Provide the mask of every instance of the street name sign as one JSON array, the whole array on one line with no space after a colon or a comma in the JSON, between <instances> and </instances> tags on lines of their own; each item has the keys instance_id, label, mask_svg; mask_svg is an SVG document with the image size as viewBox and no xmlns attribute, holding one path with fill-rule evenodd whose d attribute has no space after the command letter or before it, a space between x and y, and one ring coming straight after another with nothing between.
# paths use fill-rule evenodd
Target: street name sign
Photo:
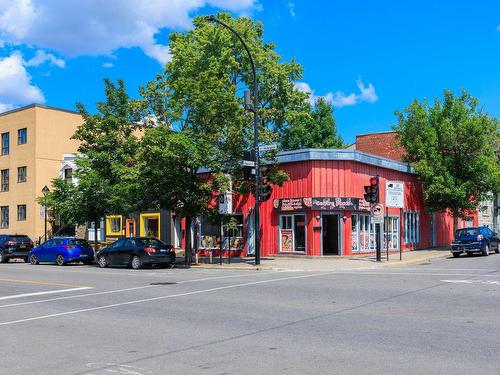
<instances>
[{"instance_id":1,"label":"street name sign","mask_svg":"<svg viewBox=\"0 0 500 375\"><path fill-rule=\"evenodd\" d=\"M272 144L268 145L260 146L258 147L259 151L263 152L264 151L268 151L277 149L277 144Z\"/></svg>"}]
</instances>

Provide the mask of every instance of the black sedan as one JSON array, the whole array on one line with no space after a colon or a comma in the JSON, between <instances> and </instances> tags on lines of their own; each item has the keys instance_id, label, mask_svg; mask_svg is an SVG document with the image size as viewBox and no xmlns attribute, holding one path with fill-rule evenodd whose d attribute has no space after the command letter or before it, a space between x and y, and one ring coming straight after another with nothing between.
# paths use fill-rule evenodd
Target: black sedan
<instances>
[{"instance_id":1,"label":"black sedan","mask_svg":"<svg viewBox=\"0 0 500 375\"><path fill-rule=\"evenodd\" d=\"M134 269L139 269L147 265L169 266L174 264L176 256L175 250L172 245L168 245L158 239L149 237L137 237L133 238L123 238L116 241L98 252L96 257L98 265L102 268L109 266L128 266Z\"/></svg>"}]
</instances>

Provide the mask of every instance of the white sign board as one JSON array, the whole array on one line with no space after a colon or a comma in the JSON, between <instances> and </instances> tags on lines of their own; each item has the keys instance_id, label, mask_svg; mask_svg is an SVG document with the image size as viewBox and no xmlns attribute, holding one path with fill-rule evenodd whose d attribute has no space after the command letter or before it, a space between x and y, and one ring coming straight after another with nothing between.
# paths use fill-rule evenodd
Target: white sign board
<instances>
[{"instance_id":1,"label":"white sign board","mask_svg":"<svg viewBox=\"0 0 500 375\"><path fill-rule=\"evenodd\" d=\"M243 160L243 166L251 167L255 167L255 162L253 161L247 160Z\"/></svg>"},{"instance_id":2,"label":"white sign board","mask_svg":"<svg viewBox=\"0 0 500 375\"><path fill-rule=\"evenodd\" d=\"M396 181L386 181L386 206L396 208L404 208L404 182Z\"/></svg>"},{"instance_id":3,"label":"white sign board","mask_svg":"<svg viewBox=\"0 0 500 375\"><path fill-rule=\"evenodd\" d=\"M230 192L228 193L220 194L219 197L219 213L222 214L232 214L232 193Z\"/></svg>"},{"instance_id":4,"label":"white sign board","mask_svg":"<svg viewBox=\"0 0 500 375\"><path fill-rule=\"evenodd\" d=\"M258 147L259 151L263 152L264 151L268 151L277 149L277 144L272 144L268 145L260 146Z\"/></svg>"},{"instance_id":5,"label":"white sign board","mask_svg":"<svg viewBox=\"0 0 500 375\"><path fill-rule=\"evenodd\" d=\"M384 208L382 204L378 203L372 206L370 211L371 213L371 223L376 224L383 224L384 222Z\"/></svg>"}]
</instances>

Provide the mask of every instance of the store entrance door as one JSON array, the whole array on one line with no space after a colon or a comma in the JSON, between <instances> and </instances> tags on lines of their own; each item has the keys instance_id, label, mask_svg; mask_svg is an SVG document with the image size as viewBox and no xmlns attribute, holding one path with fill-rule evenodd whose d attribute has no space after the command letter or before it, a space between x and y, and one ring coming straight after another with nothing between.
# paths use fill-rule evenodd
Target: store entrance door
<instances>
[{"instance_id":1,"label":"store entrance door","mask_svg":"<svg viewBox=\"0 0 500 375\"><path fill-rule=\"evenodd\" d=\"M340 216L337 214L327 214L322 216L322 255L340 255L340 239L339 222Z\"/></svg>"}]
</instances>

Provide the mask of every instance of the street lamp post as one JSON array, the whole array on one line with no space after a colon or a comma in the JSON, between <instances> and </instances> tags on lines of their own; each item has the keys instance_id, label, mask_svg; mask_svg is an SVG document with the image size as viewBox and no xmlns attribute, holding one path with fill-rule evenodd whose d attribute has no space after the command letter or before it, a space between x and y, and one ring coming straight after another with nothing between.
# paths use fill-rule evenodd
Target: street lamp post
<instances>
[{"instance_id":1,"label":"street lamp post","mask_svg":"<svg viewBox=\"0 0 500 375\"><path fill-rule=\"evenodd\" d=\"M48 187L46 186L45 185L42 189L42 191L44 198L44 241L48 240L47 239L47 195L50 191Z\"/></svg>"},{"instance_id":2,"label":"street lamp post","mask_svg":"<svg viewBox=\"0 0 500 375\"><path fill-rule=\"evenodd\" d=\"M255 202L254 206L255 238L255 264L260 265L260 222L259 199L259 188L260 182L259 161L258 138L258 84L255 66L253 59L248 47L240 35L231 27L213 16L206 16L205 19L210 22L215 22L228 29L238 38L244 47L249 57L253 75L253 101L254 123L253 129L254 135L255 172L255 181L254 198Z\"/></svg>"}]
</instances>

